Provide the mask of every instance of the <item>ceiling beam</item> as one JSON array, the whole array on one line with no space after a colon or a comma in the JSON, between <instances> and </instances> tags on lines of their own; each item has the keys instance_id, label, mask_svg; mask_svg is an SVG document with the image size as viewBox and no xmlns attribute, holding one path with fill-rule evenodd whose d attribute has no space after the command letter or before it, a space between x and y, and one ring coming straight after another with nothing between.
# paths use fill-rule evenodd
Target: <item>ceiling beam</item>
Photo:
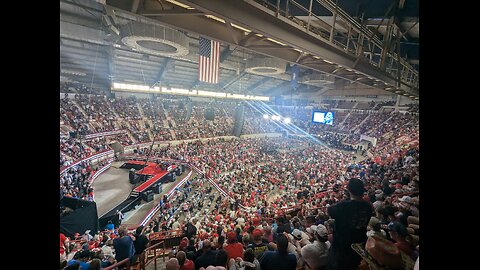
<instances>
[{"instance_id":1,"label":"ceiling beam","mask_svg":"<svg viewBox=\"0 0 480 270\"><path fill-rule=\"evenodd\" d=\"M140 0L133 0L132 3L132 5L131 12L136 13L138 9L140 2Z\"/></svg>"},{"instance_id":2,"label":"ceiling beam","mask_svg":"<svg viewBox=\"0 0 480 270\"><path fill-rule=\"evenodd\" d=\"M154 11L142 12L138 13L142 15L142 16L151 17L163 16L178 15L204 15L204 12L203 12L196 10L189 10L177 8L176 8L169 10L158 11L152 12Z\"/></svg>"},{"instance_id":3,"label":"ceiling beam","mask_svg":"<svg viewBox=\"0 0 480 270\"><path fill-rule=\"evenodd\" d=\"M113 60L115 56L115 51L113 46L110 46L107 51L108 59L108 75L107 73L108 78L110 81L110 87L108 88L109 92L113 86L114 78L113 72L114 72Z\"/></svg>"},{"instance_id":4,"label":"ceiling beam","mask_svg":"<svg viewBox=\"0 0 480 270\"><path fill-rule=\"evenodd\" d=\"M167 70L167 68L169 64L172 60L171 58L166 58L163 64L160 68L158 73L152 86L152 87L161 82L161 81Z\"/></svg>"},{"instance_id":5,"label":"ceiling beam","mask_svg":"<svg viewBox=\"0 0 480 270\"><path fill-rule=\"evenodd\" d=\"M207 12L216 16L226 17L218 14L228 14L229 18L232 22L241 24L250 29L254 32L269 36L289 45L283 50L278 49L258 48L254 50L261 54L282 59L288 62L294 62L298 57L298 52L291 50L290 47L298 48L313 55L316 55L335 63L351 68L392 85L397 85L397 79L379 68L374 66L362 58L357 61L357 57L349 54L344 51L332 46L326 42L312 36L291 23L290 24L273 16L265 16L264 12L243 1L213 1L197 0L187 1L181 0L185 3L196 8ZM155 19L162 23L186 31L191 32L230 44L235 44L231 33L229 33L224 24L218 22L201 16L184 16L180 17L170 16L166 16ZM403 90L414 94L418 94L418 90L404 82L397 86ZM316 70L320 72L326 72L319 67L311 64L302 64L304 67ZM272 45L272 42L265 40L261 40L257 42L260 45ZM125 11L117 10L117 16L131 16L131 14L123 15ZM237 41L241 38L245 37L244 33L238 33L234 32L238 35ZM365 86L372 87L371 85L365 84Z\"/></svg>"},{"instance_id":6,"label":"ceiling beam","mask_svg":"<svg viewBox=\"0 0 480 270\"><path fill-rule=\"evenodd\" d=\"M220 60L219 58L220 63L224 62L233 52L236 48L236 46L232 46L234 47L232 48L229 46L228 46L221 52L220 56Z\"/></svg>"},{"instance_id":7,"label":"ceiling beam","mask_svg":"<svg viewBox=\"0 0 480 270\"><path fill-rule=\"evenodd\" d=\"M224 90L237 81L247 74L245 71L242 71L241 73L235 76L229 81L223 85L221 89Z\"/></svg>"},{"instance_id":8,"label":"ceiling beam","mask_svg":"<svg viewBox=\"0 0 480 270\"><path fill-rule=\"evenodd\" d=\"M261 79L255 83L251 86L249 87L249 91L250 91L254 92L253 91L260 86L273 79L272 77L265 77Z\"/></svg>"},{"instance_id":9,"label":"ceiling beam","mask_svg":"<svg viewBox=\"0 0 480 270\"><path fill-rule=\"evenodd\" d=\"M285 87L286 86L290 84L290 81L283 81L283 82L264 91L263 90L263 94L269 94L274 91Z\"/></svg>"},{"instance_id":10,"label":"ceiling beam","mask_svg":"<svg viewBox=\"0 0 480 270\"><path fill-rule=\"evenodd\" d=\"M235 35L235 31L231 25L231 24L230 20L225 20L225 25L229 33L230 33L235 44L239 44L239 38L238 40L236 33Z\"/></svg>"}]
</instances>

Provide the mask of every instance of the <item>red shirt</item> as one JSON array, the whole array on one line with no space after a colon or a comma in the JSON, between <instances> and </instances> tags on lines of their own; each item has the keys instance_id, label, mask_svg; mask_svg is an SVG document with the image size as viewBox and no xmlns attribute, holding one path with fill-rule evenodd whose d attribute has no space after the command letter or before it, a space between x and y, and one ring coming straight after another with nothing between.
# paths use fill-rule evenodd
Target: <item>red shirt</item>
<instances>
[{"instance_id":1,"label":"red shirt","mask_svg":"<svg viewBox=\"0 0 480 270\"><path fill-rule=\"evenodd\" d=\"M183 266L179 268L181 269L179 270L193 270L195 269L195 265L194 265L193 261L186 259L186 261L185 261Z\"/></svg>"},{"instance_id":2,"label":"red shirt","mask_svg":"<svg viewBox=\"0 0 480 270\"><path fill-rule=\"evenodd\" d=\"M60 233L60 254L64 254L65 250L64 242L67 240L66 236L62 233Z\"/></svg>"},{"instance_id":3,"label":"red shirt","mask_svg":"<svg viewBox=\"0 0 480 270\"><path fill-rule=\"evenodd\" d=\"M227 252L228 256L228 260L232 259L230 258L236 259L237 257L241 257L243 260L243 248L242 244L238 243L230 244L229 244L223 249Z\"/></svg>"}]
</instances>

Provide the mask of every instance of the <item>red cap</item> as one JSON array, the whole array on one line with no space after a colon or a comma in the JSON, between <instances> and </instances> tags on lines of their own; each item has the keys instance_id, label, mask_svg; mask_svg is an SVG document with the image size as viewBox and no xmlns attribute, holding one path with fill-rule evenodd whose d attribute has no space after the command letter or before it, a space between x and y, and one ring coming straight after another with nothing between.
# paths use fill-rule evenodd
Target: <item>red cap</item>
<instances>
[{"instance_id":1,"label":"red cap","mask_svg":"<svg viewBox=\"0 0 480 270\"><path fill-rule=\"evenodd\" d=\"M254 231L252 233L253 237L259 236L262 236L263 234L264 233L260 230L258 229L254 229L256 230L252 230Z\"/></svg>"},{"instance_id":2,"label":"red cap","mask_svg":"<svg viewBox=\"0 0 480 270\"><path fill-rule=\"evenodd\" d=\"M229 231L227 234L227 241L229 242L233 242L235 241L237 237L236 238L236 233L232 231Z\"/></svg>"}]
</instances>

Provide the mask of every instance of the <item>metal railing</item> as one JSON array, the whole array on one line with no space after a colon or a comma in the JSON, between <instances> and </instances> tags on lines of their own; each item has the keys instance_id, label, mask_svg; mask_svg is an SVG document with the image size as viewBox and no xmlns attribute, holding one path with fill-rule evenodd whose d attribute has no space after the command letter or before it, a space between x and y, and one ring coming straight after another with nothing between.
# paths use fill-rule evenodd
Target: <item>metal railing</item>
<instances>
[{"instance_id":1,"label":"metal railing","mask_svg":"<svg viewBox=\"0 0 480 270\"><path fill-rule=\"evenodd\" d=\"M404 58L400 57L396 52L391 50L392 46L384 53L384 42L371 30L356 20L341 9L337 7L332 0L310 0L309 6L306 7L294 0L287 0L285 5L280 5L280 0L275 5L265 0L252 0L275 12L276 17L281 16L293 22L304 29L304 31L357 58L360 57L389 74L408 86L418 88L418 71L413 68ZM331 12L333 16L333 23L329 23L325 21L318 15L312 12L312 7L314 3L319 4ZM291 15L290 9L305 13L306 19L301 19L297 16ZM347 33L336 28L339 25L345 29ZM392 28L392 31L396 29Z\"/></svg>"},{"instance_id":2,"label":"metal railing","mask_svg":"<svg viewBox=\"0 0 480 270\"><path fill-rule=\"evenodd\" d=\"M131 269L129 260L131 259L127 258L110 266L102 269L105 270L110 270L115 269L120 266L126 266L126 269Z\"/></svg>"},{"instance_id":3,"label":"metal railing","mask_svg":"<svg viewBox=\"0 0 480 270\"><path fill-rule=\"evenodd\" d=\"M125 266L123 269L131 270L132 269L140 269L144 270L146 266L153 262L154 262L154 269L157 270L157 263L156 259L161 256L163 257L163 262L165 262L165 256L163 256L166 249L165 246L165 241L160 242L145 249L139 256L138 262L131 263L129 257L123 260L105 268L102 270L110 270L117 269L121 266ZM162 244L161 252L157 253L158 247Z\"/></svg>"}]
</instances>

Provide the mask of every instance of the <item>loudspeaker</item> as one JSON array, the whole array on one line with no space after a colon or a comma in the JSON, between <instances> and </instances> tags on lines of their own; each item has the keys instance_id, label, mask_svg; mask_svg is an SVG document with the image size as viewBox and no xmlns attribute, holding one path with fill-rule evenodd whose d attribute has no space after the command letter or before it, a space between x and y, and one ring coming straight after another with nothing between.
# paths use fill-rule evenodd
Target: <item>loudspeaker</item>
<instances>
[{"instance_id":1,"label":"loudspeaker","mask_svg":"<svg viewBox=\"0 0 480 270\"><path fill-rule=\"evenodd\" d=\"M147 202L149 202L153 200L154 198L154 196L153 191L149 190L145 192L142 195L142 199Z\"/></svg>"},{"instance_id":2,"label":"loudspeaker","mask_svg":"<svg viewBox=\"0 0 480 270\"><path fill-rule=\"evenodd\" d=\"M133 184L137 184L141 179L140 175L136 174L135 173L131 179L130 177L130 183Z\"/></svg>"},{"instance_id":3,"label":"loudspeaker","mask_svg":"<svg viewBox=\"0 0 480 270\"><path fill-rule=\"evenodd\" d=\"M234 116L234 124L233 135L239 137L240 137L244 124L244 117L245 107L242 105L238 105L236 108Z\"/></svg>"},{"instance_id":4,"label":"loudspeaker","mask_svg":"<svg viewBox=\"0 0 480 270\"><path fill-rule=\"evenodd\" d=\"M162 191L162 184L160 183L153 185L152 188L153 193L158 194L160 194Z\"/></svg>"},{"instance_id":5,"label":"loudspeaker","mask_svg":"<svg viewBox=\"0 0 480 270\"><path fill-rule=\"evenodd\" d=\"M180 176L182 172L181 171L181 170L178 166L175 170L175 172L176 176Z\"/></svg>"},{"instance_id":6,"label":"loudspeaker","mask_svg":"<svg viewBox=\"0 0 480 270\"><path fill-rule=\"evenodd\" d=\"M172 181L172 177L173 175L174 174L171 173L167 174L167 175L163 177L161 181L164 183L167 183Z\"/></svg>"},{"instance_id":7,"label":"loudspeaker","mask_svg":"<svg viewBox=\"0 0 480 270\"><path fill-rule=\"evenodd\" d=\"M204 116L206 120L208 120L213 121L215 117L214 110L210 108L209 108L205 110L205 112Z\"/></svg>"},{"instance_id":8,"label":"loudspeaker","mask_svg":"<svg viewBox=\"0 0 480 270\"><path fill-rule=\"evenodd\" d=\"M186 171L186 166L183 164L180 165L182 173Z\"/></svg>"},{"instance_id":9,"label":"loudspeaker","mask_svg":"<svg viewBox=\"0 0 480 270\"><path fill-rule=\"evenodd\" d=\"M129 171L129 179L131 183L134 179L135 177L135 171L132 167Z\"/></svg>"}]
</instances>

